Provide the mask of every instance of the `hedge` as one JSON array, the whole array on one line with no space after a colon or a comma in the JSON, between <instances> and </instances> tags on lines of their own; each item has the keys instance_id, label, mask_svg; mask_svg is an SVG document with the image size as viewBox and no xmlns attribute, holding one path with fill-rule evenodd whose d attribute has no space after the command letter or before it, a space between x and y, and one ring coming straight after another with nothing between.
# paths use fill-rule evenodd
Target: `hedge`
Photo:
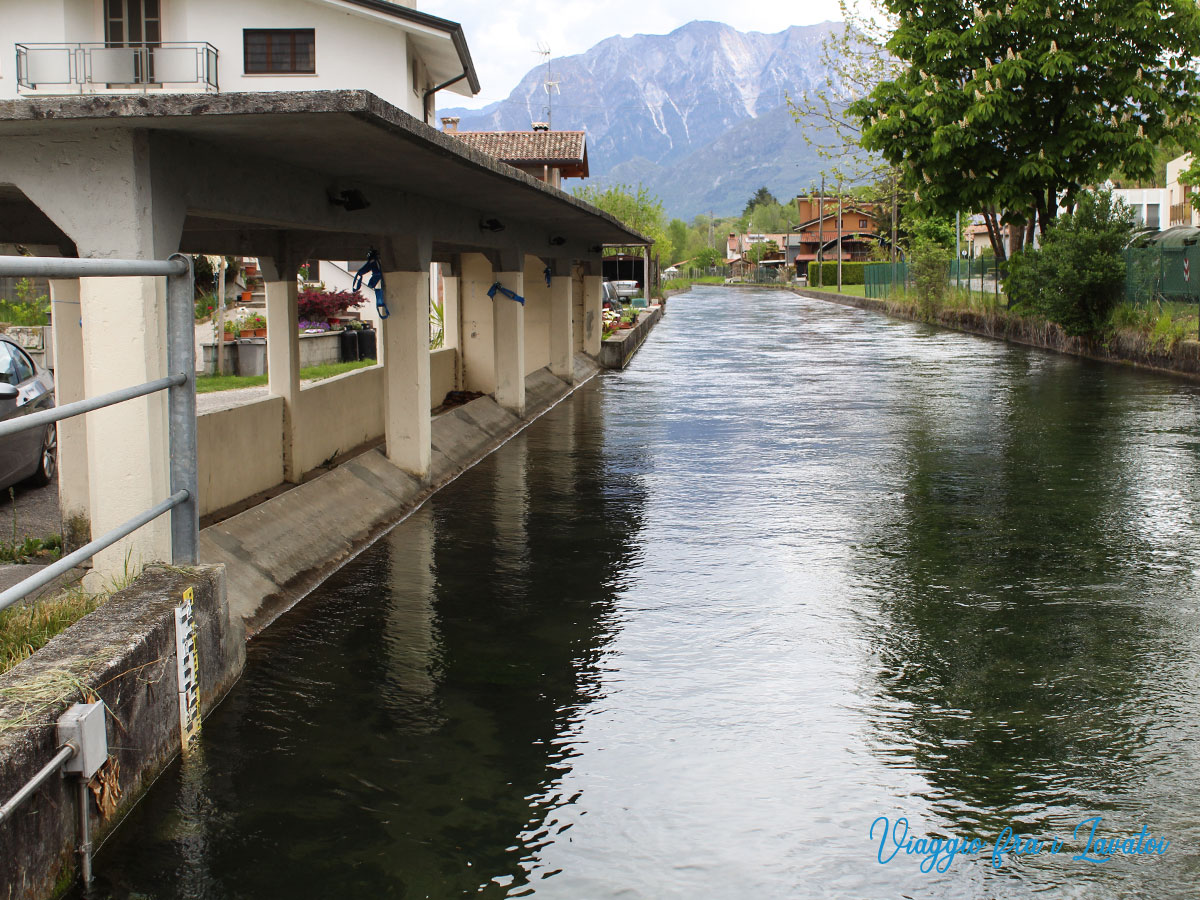
<instances>
[{"instance_id":1,"label":"hedge","mask_svg":"<svg viewBox=\"0 0 1200 900\"><path fill-rule=\"evenodd\" d=\"M857 285L864 284L865 262L850 262L842 261L842 285ZM837 275L838 265L836 261L826 261L820 264L824 266L823 285L827 287L832 286L836 288L838 282ZM813 287L818 285L818 263L812 260L808 265L808 286Z\"/></svg>"}]
</instances>

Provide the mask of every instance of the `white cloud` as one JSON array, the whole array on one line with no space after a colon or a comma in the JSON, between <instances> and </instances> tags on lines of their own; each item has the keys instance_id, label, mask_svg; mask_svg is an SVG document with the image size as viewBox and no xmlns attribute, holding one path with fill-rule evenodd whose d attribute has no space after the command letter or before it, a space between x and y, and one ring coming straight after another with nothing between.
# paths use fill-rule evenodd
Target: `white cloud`
<instances>
[{"instance_id":1,"label":"white cloud","mask_svg":"<svg viewBox=\"0 0 1200 900\"><path fill-rule=\"evenodd\" d=\"M424 12L462 23L482 86L481 95L469 100L448 93L438 98L442 105L477 107L505 98L525 74L542 60L535 52L539 44L548 45L554 57L579 54L612 35L663 34L696 19L720 21L744 31L778 32L792 25L803 25L841 18L837 0L811 0L802 4L776 0L742 0L734 4L712 0L606 0L602 3L567 0L420 0L418 7Z\"/></svg>"}]
</instances>

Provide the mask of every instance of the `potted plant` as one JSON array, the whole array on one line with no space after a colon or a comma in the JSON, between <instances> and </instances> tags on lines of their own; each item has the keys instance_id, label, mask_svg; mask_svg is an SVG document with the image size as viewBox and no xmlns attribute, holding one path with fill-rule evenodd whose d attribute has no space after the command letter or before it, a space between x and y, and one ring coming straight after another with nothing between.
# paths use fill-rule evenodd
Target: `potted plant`
<instances>
[{"instance_id":1,"label":"potted plant","mask_svg":"<svg viewBox=\"0 0 1200 900\"><path fill-rule=\"evenodd\" d=\"M229 342L236 340L240 335L238 323L232 320L227 320L224 324L224 341Z\"/></svg>"},{"instance_id":2,"label":"potted plant","mask_svg":"<svg viewBox=\"0 0 1200 900\"><path fill-rule=\"evenodd\" d=\"M260 314L250 314L241 321L240 328L241 333L245 336L258 337L265 337L267 332L266 319Z\"/></svg>"},{"instance_id":3,"label":"potted plant","mask_svg":"<svg viewBox=\"0 0 1200 900\"><path fill-rule=\"evenodd\" d=\"M348 311L357 308L365 301L359 294L349 291L332 292L314 289L300 291L298 298L298 314L301 319L312 321L325 321L333 325L349 317L345 315Z\"/></svg>"}]
</instances>

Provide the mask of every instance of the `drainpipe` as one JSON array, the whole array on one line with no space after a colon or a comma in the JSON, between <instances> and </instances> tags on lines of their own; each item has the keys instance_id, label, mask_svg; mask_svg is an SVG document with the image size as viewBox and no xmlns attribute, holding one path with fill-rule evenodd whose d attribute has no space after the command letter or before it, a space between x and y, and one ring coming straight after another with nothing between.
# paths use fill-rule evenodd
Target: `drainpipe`
<instances>
[{"instance_id":1,"label":"drainpipe","mask_svg":"<svg viewBox=\"0 0 1200 900\"><path fill-rule=\"evenodd\" d=\"M423 96L423 118L428 125L429 111L429 98L440 90L444 89L464 80L468 77L468 73L465 71L460 75L426 90Z\"/></svg>"}]
</instances>

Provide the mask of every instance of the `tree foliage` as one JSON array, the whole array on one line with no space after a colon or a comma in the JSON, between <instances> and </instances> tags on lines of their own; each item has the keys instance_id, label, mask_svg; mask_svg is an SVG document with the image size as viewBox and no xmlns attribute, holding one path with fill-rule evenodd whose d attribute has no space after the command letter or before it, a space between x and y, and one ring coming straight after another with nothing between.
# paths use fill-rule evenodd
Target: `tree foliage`
<instances>
[{"instance_id":1,"label":"tree foliage","mask_svg":"<svg viewBox=\"0 0 1200 900\"><path fill-rule=\"evenodd\" d=\"M983 210L996 256L1003 258L1000 225L1036 222L1045 233L1061 199L1069 206L1087 185L1099 182L1118 164L1131 179L1150 177L1155 167L1155 147L1169 137L1191 144L1200 107L1200 76L1195 65L1200 48L1200 11L1192 0L958 0L882 0L897 25L886 47L903 64L900 72L849 106L862 127L862 144L904 170L905 181L927 208L946 215L961 209Z\"/></svg>"},{"instance_id":2,"label":"tree foliage","mask_svg":"<svg viewBox=\"0 0 1200 900\"><path fill-rule=\"evenodd\" d=\"M743 218L750 217L758 207L769 205L779 206L779 202L766 186L761 186L749 200L743 212Z\"/></svg>"},{"instance_id":3,"label":"tree foliage","mask_svg":"<svg viewBox=\"0 0 1200 900\"><path fill-rule=\"evenodd\" d=\"M669 260L674 256L675 250L668 237L662 202L641 184L636 187L620 184L603 189L594 185L578 186L574 191L574 196L610 214L628 227L654 241L654 251L661 260ZM618 252L621 248L612 248L611 252Z\"/></svg>"},{"instance_id":4,"label":"tree foliage","mask_svg":"<svg viewBox=\"0 0 1200 900\"><path fill-rule=\"evenodd\" d=\"M1109 190L1081 193L1076 211L1058 218L1047 231L1041 249L1028 249L1011 260L1005 290L1017 306L1055 321L1070 335L1099 336L1107 326L1113 310L1123 298L1126 266L1122 252L1130 237L1133 224L1133 211Z\"/></svg>"}]
</instances>

